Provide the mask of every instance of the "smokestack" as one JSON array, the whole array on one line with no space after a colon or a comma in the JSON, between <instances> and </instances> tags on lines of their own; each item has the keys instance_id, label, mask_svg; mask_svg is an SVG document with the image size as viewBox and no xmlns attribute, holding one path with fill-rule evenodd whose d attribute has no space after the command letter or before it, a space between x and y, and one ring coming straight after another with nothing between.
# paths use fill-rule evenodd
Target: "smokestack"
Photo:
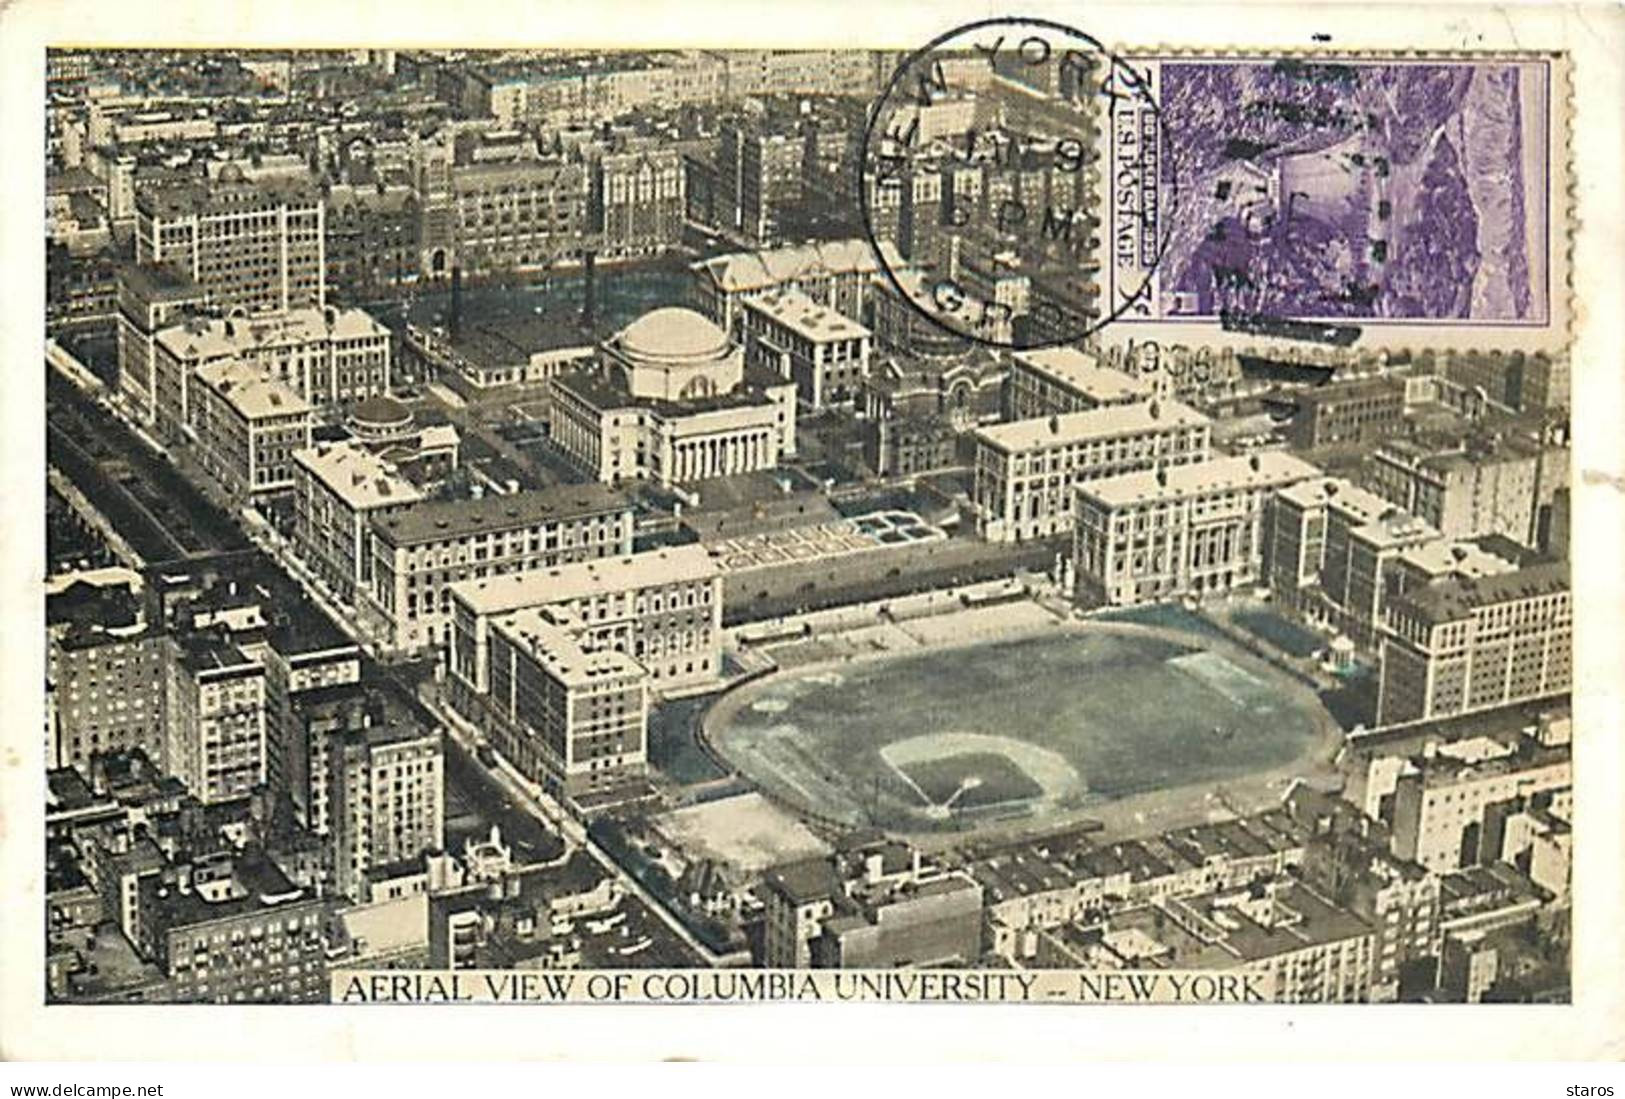
<instances>
[{"instance_id":1,"label":"smokestack","mask_svg":"<svg viewBox=\"0 0 1625 1099\"><path fill-rule=\"evenodd\" d=\"M583 303L581 317L581 325L590 338L595 330L596 318L596 276L595 272L596 252L590 249L583 253Z\"/></svg>"},{"instance_id":2,"label":"smokestack","mask_svg":"<svg viewBox=\"0 0 1625 1099\"><path fill-rule=\"evenodd\" d=\"M455 338L460 332L460 328L462 305L462 279L460 265L453 264L451 275L451 285L450 314L448 328L451 335Z\"/></svg>"}]
</instances>

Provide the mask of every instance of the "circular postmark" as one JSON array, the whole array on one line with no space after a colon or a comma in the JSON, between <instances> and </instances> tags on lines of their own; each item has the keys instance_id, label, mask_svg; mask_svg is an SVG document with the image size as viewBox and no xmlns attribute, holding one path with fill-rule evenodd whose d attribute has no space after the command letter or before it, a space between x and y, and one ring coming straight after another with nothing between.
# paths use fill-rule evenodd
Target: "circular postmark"
<instances>
[{"instance_id":1,"label":"circular postmark","mask_svg":"<svg viewBox=\"0 0 1625 1099\"><path fill-rule=\"evenodd\" d=\"M864 228L890 289L877 306L876 328L890 338L961 341L1003 348L1030 349L1076 343L1133 308L1151 292L1155 264L1167 247L1178 185L1164 158L1161 117L1154 91L1142 73L1081 30L1041 18L1009 17L974 21L944 33L902 59L869 113L858 161L857 189ZM1107 289L1102 280L1103 234L1101 187L1131 186L1137 199L1132 217L1109 231L1144 260L1134 284ZM1101 178L1101 147L1108 137L1120 147L1127 140L1137 152L1127 161L1133 181Z\"/></svg>"}]
</instances>

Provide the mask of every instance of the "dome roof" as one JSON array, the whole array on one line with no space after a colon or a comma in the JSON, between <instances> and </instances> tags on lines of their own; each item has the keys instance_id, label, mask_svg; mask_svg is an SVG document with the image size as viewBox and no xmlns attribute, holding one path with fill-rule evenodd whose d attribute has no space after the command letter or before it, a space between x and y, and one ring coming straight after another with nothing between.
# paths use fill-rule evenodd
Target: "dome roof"
<instances>
[{"instance_id":1,"label":"dome roof","mask_svg":"<svg viewBox=\"0 0 1625 1099\"><path fill-rule=\"evenodd\" d=\"M613 340L628 358L644 361L667 362L701 361L715 359L727 353L731 344L727 333L699 313L683 307L663 307L644 314L621 331Z\"/></svg>"},{"instance_id":2,"label":"dome roof","mask_svg":"<svg viewBox=\"0 0 1625 1099\"><path fill-rule=\"evenodd\" d=\"M391 425L412 419L411 411L403 404L387 396L381 395L372 395L355 404L351 414L355 421L370 424Z\"/></svg>"}]
</instances>

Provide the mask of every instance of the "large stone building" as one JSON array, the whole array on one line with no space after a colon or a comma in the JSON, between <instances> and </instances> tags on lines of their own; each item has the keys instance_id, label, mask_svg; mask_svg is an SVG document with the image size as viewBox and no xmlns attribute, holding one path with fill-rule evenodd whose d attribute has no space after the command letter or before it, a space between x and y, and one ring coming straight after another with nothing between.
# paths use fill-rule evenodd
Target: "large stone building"
<instances>
[{"instance_id":1,"label":"large stone building","mask_svg":"<svg viewBox=\"0 0 1625 1099\"><path fill-rule=\"evenodd\" d=\"M233 359L278 379L319 411L387 392L391 383L390 331L361 310L302 309L278 315L254 318L198 318L159 331L154 339L153 382L155 421L161 434L179 438L191 420L192 389L196 372L202 365Z\"/></svg>"},{"instance_id":2,"label":"large stone building","mask_svg":"<svg viewBox=\"0 0 1625 1099\"><path fill-rule=\"evenodd\" d=\"M460 581L527 573L565 563L620 556L632 551L633 505L625 495L599 485L567 485L554 488L471 499L417 502L403 509L372 512L359 585L358 624L389 652L419 652L445 642L449 634L453 585Z\"/></svg>"},{"instance_id":3,"label":"large stone building","mask_svg":"<svg viewBox=\"0 0 1625 1099\"><path fill-rule=\"evenodd\" d=\"M201 286L209 304L221 310L241 309L251 314L325 306L324 206L314 187L298 183L245 181L240 171L227 171L218 180L144 189L138 193L136 204L136 262L164 266Z\"/></svg>"},{"instance_id":4,"label":"large stone building","mask_svg":"<svg viewBox=\"0 0 1625 1099\"><path fill-rule=\"evenodd\" d=\"M687 546L464 582L454 585L448 696L455 708L488 732L500 752L531 779L570 796L641 775L646 761L645 724L649 694L697 689L717 681L721 659L721 571L703 545Z\"/></svg>"},{"instance_id":5,"label":"large stone building","mask_svg":"<svg viewBox=\"0 0 1625 1099\"><path fill-rule=\"evenodd\" d=\"M652 148L602 154L591 162L591 210L589 220L600 254L610 258L654 254L673 248L680 242L685 222L685 178L680 152L670 148Z\"/></svg>"},{"instance_id":6,"label":"large stone building","mask_svg":"<svg viewBox=\"0 0 1625 1099\"><path fill-rule=\"evenodd\" d=\"M1145 379L1101 365L1096 357L1072 347L1063 346L1019 351L1012 354L1010 373L1006 383L1006 419L1014 421L1047 417L1092 409L1107 405L1134 403L1155 396L1153 385Z\"/></svg>"},{"instance_id":7,"label":"large stone building","mask_svg":"<svg viewBox=\"0 0 1625 1099\"><path fill-rule=\"evenodd\" d=\"M777 291L795 289L852 320L867 324L873 282L881 273L880 262L870 244L860 238L757 251L734 253L692 263L693 297L697 310L738 339L742 334L742 301ZM895 262L902 263L893 246L882 244L882 252Z\"/></svg>"},{"instance_id":8,"label":"large stone building","mask_svg":"<svg viewBox=\"0 0 1625 1099\"><path fill-rule=\"evenodd\" d=\"M208 362L198 367L193 377L190 434L196 443L199 465L236 503L257 503L293 489L293 453L311 445L312 406L279 379L232 358Z\"/></svg>"},{"instance_id":9,"label":"large stone building","mask_svg":"<svg viewBox=\"0 0 1625 1099\"><path fill-rule=\"evenodd\" d=\"M795 382L798 401L812 409L854 402L868 373L871 344L870 333L864 326L797 290L784 290L745 300L743 332L746 364L766 369Z\"/></svg>"},{"instance_id":10,"label":"large stone building","mask_svg":"<svg viewBox=\"0 0 1625 1099\"><path fill-rule=\"evenodd\" d=\"M451 169L448 196L453 248L457 263L470 274L541 267L580 255L587 242L590 179L585 163L557 160L523 160L508 163L492 162L459 166Z\"/></svg>"},{"instance_id":11,"label":"large stone building","mask_svg":"<svg viewBox=\"0 0 1625 1099\"><path fill-rule=\"evenodd\" d=\"M644 315L603 343L597 368L563 372L550 382L553 439L569 458L601 483L648 479L667 485L771 469L795 451L795 383L768 369L746 365L743 352L720 327L691 310L667 306Z\"/></svg>"},{"instance_id":12,"label":"large stone building","mask_svg":"<svg viewBox=\"0 0 1625 1099\"><path fill-rule=\"evenodd\" d=\"M1408 589L1390 599L1382 647L1377 723L1386 726L1492 709L1517 702L1564 694L1572 683L1572 607L1567 563L1549 562L1489 575L1451 575Z\"/></svg>"},{"instance_id":13,"label":"large stone building","mask_svg":"<svg viewBox=\"0 0 1625 1099\"><path fill-rule=\"evenodd\" d=\"M1273 492L1318 475L1316 467L1283 452L1266 452L1130 473L1085 483L1078 488L1074 556L1077 596L1084 602L1129 605L1230 591L1256 583L1262 574L1264 547L1264 503Z\"/></svg>"},{"instance_id":14,"label":"large stone building","mask_svg":"<svg viewBox=\"0 0 1625 1099\"><path fill-rule=\"evenodd\" d=\"M184 633L171 637L167 674L163 682L166 733L163 757L165 769L181 780L195 799L207 804L246 797L268 779L268 747L264 665L233 644L208 633Z\"/></svg>"},{"instance_id":15,"label":"large stone building","mask_svg":"<svg viewBox=\"0 0 1625 1099\"><path fill-rule=\"evenodd\" d=\"M155 416L155 381L156 333L178 323L187 313L202 310L206 299L204 289L189 277L178 274L168 267L156 265L125 265L119 270L115 295L120 394L127 400L138 419L149 424Z\"/></svg>"},{"instance_id":16,"label":"large stone building","mask_svg":"<svg viewBox=\"0 0 1625 1099\"><path fill-rule=\"evenodd\" d=\"M367 539L372 518L399 512L424 499L424 493L393 464L363 446L351 444L324 444L293 454L294 514L293 542L296 554L315 579L347 606L356 606L360 588L371 580L371 561Z\"/></svg>"},{"instance_id":17,"label":"large stone building","mask_svg":"<svg viewBox=\"0 0 1625 1099\"><path fill-rule=\"evenodd\" d=\"M1568 449L1564 444L1519 434L1498 436L1394 438L1375 450L1365 470L1370 489L1452 538L1498 534L1526 546L1538 546L1556 490L1568 480Z\"/></svg>"},{"instance_id":18,"label":"large stone building","mask_svg":"<svg viewBox=\"0 0 1625 1099\"><path fill-rule=\"evenodd\" d=\"M1209 419L1181 402L1150 399L986 426L976 430L975 484L973 498L979 535L991 541L1024 541L1072 530L1077 487L1088 482L1131 472L1203 462L1209 458L1211 430Z\"/></svg>"}]
</instances>

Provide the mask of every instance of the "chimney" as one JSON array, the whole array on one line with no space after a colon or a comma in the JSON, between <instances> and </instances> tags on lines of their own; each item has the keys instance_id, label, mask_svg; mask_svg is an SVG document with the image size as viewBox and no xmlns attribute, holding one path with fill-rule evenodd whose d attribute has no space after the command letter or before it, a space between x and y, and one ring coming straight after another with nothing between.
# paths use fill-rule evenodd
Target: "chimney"
<instances>
[{"instance_id":1,"label":"chimney","mask_svg":"<svg viewBox=\"0 0 1625 1099\"><path fill-rule=\"evenodd\" d=\"M1261 470L1261 458L1259 454L1255 453L1249 456L1248 465L1253 472L1257 472Z\"/></svg>"}]
</instances>

